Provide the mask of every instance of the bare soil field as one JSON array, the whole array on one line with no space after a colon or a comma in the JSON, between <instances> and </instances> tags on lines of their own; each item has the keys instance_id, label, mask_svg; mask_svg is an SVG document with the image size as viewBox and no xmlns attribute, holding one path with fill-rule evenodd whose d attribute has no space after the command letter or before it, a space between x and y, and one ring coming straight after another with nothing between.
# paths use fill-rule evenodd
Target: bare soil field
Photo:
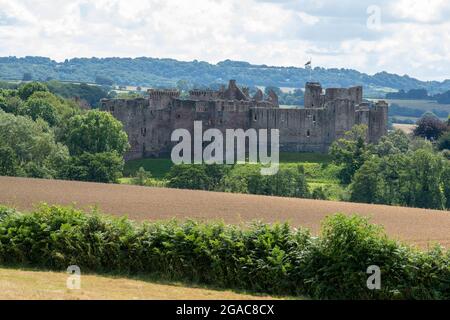
<instances>
[{"instance_id":1,"label":"bare soil field","mask_svg":"<svg viewBox=\"0 0 450 320\"><path fill-rule=\"evenodd\" d=\"M267 222L288 222L292 225L309 228L315 233L319 232L321 222L325 217L338 212L349 214L358 214L370 217L372 222L384 226L389 236L425 248L431 243L439 243L450 248L450 211L444 211L339 202L234 194L186 190L166 189L121 185L20 178L0 177L0 204L9 205L21 210L29 210L43 202L50 204L73 205L80 208L98 207L102 212L115 215L126 215L133 220L158 220L176 218L180 219L189 218L200 220L222 220L228 223L238 224L256 220Z\"/></svg>"},{"instance_id":2,"label":"bare soil field","mask_svg":"<svg viewBox=\"0 0 450 320\"><path fill-rule=\"evenodd\" d=\"M66 282L68 274L61 272L51 272L41 271L19 270L4 268L0 268L0 299L5 300L159 300L163 299L176 300L240 300L273 299L268 296L260 296L236 293L228 290L215 290L202 288L186 287L176 284L162 284L134 279L93 275L81 275L80 289L72 290L67 288Z\"/></svg>"},{"instance_id":3,"label":"bare soil field","mask_svg":"<svg viewBox=\"0 0 450 320\"><path fill-rule=\"evenodd\" d=\"M396 129L398 129L402 131L407 134L409 134L413 133L413 132L417 126L412 124L398 124L394 123L393 126Z\"/></svg>"}]
</instances>

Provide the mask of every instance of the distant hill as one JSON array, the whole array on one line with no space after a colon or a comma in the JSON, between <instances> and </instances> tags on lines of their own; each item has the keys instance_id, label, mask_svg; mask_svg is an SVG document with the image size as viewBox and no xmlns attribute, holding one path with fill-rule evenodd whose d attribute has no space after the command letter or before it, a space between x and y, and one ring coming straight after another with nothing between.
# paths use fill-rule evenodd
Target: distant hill
<instances>
[{"instance_id":1,"label":"distant hill","mask_svg":"<svg viewBox=\"0 0 450 320\"><path fill-rule=\"evenodd\" d=\"M263 65L255 65L245 62L227 60L214 64L195 60L190 62L178 61L173 59L139 58L74 58L60 63L44 57L27 57L23 58L9 57L0 58L0 80L22 80L25 76L34 80L48 80L52 79L70 81L89 82L93 83L97 79L110 80L117 85L151 86L156 87L174 87L180 85L191 87L208 86L213 84L224 83L230 79L236 79L239 84L250 86L270 86L296 88L302 88L305 82L309 80L309 71L302 68L288 67L278 67ZM431 94L441 93L450 90L450 79L442 82L434 81L422 81L410 77L382 72L370 75L350 69L340 69L334 68L328 69L316 67L313 71L313 80L321 82L325 87L343 87L355 85L363 85L367 94L375 96L383 96L387 92L415 89L425 89Z\"/></svg>"}]
</instances>

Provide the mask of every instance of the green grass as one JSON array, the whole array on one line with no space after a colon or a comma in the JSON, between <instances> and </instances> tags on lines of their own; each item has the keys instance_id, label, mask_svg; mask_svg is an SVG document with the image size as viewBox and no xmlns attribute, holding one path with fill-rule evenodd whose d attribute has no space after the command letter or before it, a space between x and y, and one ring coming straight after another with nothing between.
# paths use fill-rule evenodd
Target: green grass
<instances>
[{"instance_id":1,"label":"green grass","mask_svg":"<svg viewBox=\"0 0 450 320\"><path fill-rule=\"evenodd\" d=\"M125 177L129 177L134 176L135 172L142 166L146 171L150 171L153 177L157 179L163 179L173 165L171 159L167 158L149 158L147 159L132 160L125 163L124 174ZM331 163L331 158L328 154L310 153L280 153L280 164L302 164L306 166L308 164L322 164L326 165Z\"/></svg>"},{"instance_id":2,"label":"green grass","mask_svg":"<svg viewBox=\"0 0 450 320\"><path fill-rule=\"evenodd\" d=\"M124 176L129 177L134 176L136 171L141 167L142 167L147 171L151 172L152 176L156 179L163 179L173 165L171 159L165 158L150 158L148 159L144 159L134 160L126 162L124 170Z\"/></svg>"},{"instance_id":3,"label":"green grass","mask_svg":"<svg viewBox=\"0 0 450 320\"><path fill-rule=\"evenodd\" d=\"M332 163L332 159L328 154L310 153L280 153L280 163L282 168L291 167L302 165L304 168L306 177L311 191L321 186L326 191L327 195L330 200L340 200L345 194L345 189L340 185L336 175L339 171L339 167ZM148 186L163 187L168 183L164 178L173 165L171 159L167 158L149 158L129 161L125 164L124 177L118 181L122 184L132 184L131 178L141 166L147 171L151 172L153 178Z\"/></svg>"},{"instance_id":4,"label":"green grass","mask_svg":"<svg viewBox=\"0 0 450 320\"><path fill-rule=\"evenodd\" d=\"M280 155L280 163L315 163L326 164L331 163L332 160L330 155L326 154L316 153L293 153L281 152Z\"/></svg>"}]
</instances>

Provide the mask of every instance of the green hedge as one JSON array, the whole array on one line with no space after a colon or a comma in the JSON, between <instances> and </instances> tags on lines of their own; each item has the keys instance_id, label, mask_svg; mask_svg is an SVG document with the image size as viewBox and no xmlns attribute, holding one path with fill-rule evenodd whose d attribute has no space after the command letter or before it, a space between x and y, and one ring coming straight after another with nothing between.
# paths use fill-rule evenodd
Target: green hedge
<instances>
[{"instance_id":1,"label":"green hedge","mask_svg":"<svg viewBox=\"0 0 450 320\"><path fill-rule=\"evenodd\" d=\"M119 219L102 216L97 213L86 214L73 208L42 206L30 214L22 214L6 208L0 208L0 263L4 265L15 265L50 268L60 270L74 264L80 266L82 271L109 272L128 274L151 274L178 281L192 281L217 287L241 289L257 292L284 295L300 295L315 298L354 299L450 299L450 255L437 248L427 252L422 252L387 239L380 228L369 224L367 220L357 216L348 217L339 214L325 220L321 237L312 237L307 230L296 230L285 224L271 225L256 223L244 228L218 223L178 222L174 221L138 224L124 218ZM367 277L366 270L369 265L378 265L381 269L381 290L369 291L366 285Z\"/></svg>"}]
</instances>

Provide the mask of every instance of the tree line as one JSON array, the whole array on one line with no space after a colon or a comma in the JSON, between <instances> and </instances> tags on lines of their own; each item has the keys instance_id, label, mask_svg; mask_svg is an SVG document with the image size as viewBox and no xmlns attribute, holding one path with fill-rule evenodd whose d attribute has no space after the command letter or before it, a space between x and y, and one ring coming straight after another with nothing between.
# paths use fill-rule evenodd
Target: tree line
<instances>
[{"instance_id":1,"label":"tree line","mask_svg":"<svg viewBox=\"0 0 450 320\"><path fill-rule=\"evenodd\" d=\"M450 209L450 136L450 123L444 123L438 119L425 117L419 121L419 125L414 132L414 137L410 137L398 129L385 136L376 144L367 144L367 126L356 126L342 138L333 143L330 152L335 162L342 166L339 176L341 183L349 185L350 201L438 209Z\"/></svg>"},{"instance_id":2,"label":"tree line","mask_svg":"<svg viewBox=\"0 0 450 320\"><path fill-rule=\"evenodd\" d=\"M128 147L128 139L120 122L115 119L108 113L95 110L83 110L75 101L62 98L50 92L48 86L42 83L33 82L25 84L21 84L17 89L0 89L0 175L5 175L42 178L51 178L103 182L116 182L122 174L124 162L123 156Z\"/></svg>"}]
</instances>

